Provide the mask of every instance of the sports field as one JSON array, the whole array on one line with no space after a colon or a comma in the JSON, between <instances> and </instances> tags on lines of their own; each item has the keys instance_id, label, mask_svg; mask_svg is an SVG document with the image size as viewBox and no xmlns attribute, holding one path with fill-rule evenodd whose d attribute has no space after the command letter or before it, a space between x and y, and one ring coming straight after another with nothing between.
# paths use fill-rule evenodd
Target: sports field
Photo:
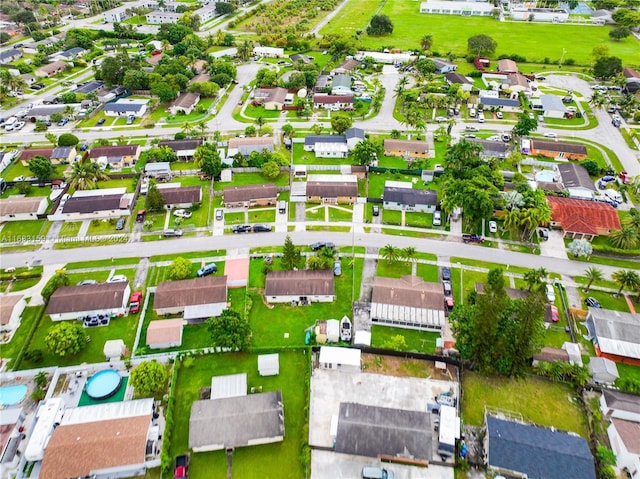
<instances>
[{"instance_id":1,"label":"sports field","mask_svg":"<svg viewBox=\"0 0 640 479\"><path fill-rule=\"evenodd\" d=\"M433 50L443 55L449 52L462 56L467 55L467 39L471 36L483 33L492 36L498 44L495 56L502 54L518 54L525 57L528 62L542 63L546 56L552 63L557 63L565 49L565 59L574 59L577 64L586 65L592 63L591 49L598 44L607 44L610 54L621 58L626 66L640 66L640 42L632 36L621 42L613 42L607 37L611 27L603 26L561 25L520 22L500 22L491 18L444 15L427 15L419 13L419 1L401 0L350 0L340 12L321 30L321 34L336 33L346 34L365 29L370 19L382 5L380 12L389 16L394 24L393 35L381 37L371 37L363 33L360 39L365 48L377 50L386 47L395 47L403 50L419 48L421 37L427 33L433 36Z\"/></svg>"}]
</instances>

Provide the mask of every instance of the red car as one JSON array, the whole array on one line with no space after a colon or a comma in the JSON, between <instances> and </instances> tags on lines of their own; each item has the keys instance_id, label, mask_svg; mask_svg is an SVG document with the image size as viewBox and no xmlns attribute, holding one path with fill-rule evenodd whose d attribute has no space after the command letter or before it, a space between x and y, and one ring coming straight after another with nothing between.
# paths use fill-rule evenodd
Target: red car
<instances>
[{"instance_id":1,"label":"red car","mask_svg":"<svg viewBox=\"0 0 640 479\"><path fill-rule=\"evenodd\" d=\"M129 313L134 314L139 312L140 310L142 298L142 293L140 292L134 292L131 296L129 309Z\"/></svg>"},{"instance_id":2,"label":"red car","mask_svg":"<svg viewBox=\"0 0 640 479\"><path fill-rule=\"evenodd\" d=\"M556 323L559 322L559 314L558 310L556 306L552 306L550 307L551 313L551 318L552 322Z\"/></svg>"}]
</instances>

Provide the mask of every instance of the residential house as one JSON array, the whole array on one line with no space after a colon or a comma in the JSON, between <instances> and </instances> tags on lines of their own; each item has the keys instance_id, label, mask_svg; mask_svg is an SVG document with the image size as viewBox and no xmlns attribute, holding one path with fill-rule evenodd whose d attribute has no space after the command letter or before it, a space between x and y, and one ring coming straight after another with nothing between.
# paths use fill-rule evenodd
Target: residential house
<instances>
[{"instance_id":1,"label":"residential house","mask_svg":"<svg viewBox=\"0 0 640 479\"><path fill-rule=\"evenodd\" d=\"M160 430L154 419L155 410L153 398L142 399L91 405L66 409L58 425L54 429L47 443L39 473L40 479L58 479L74 477L91 477L102 478L129 477L146 474L147 467L157 467Z\"/></svg>"},{"instance_id":2,"label":"residential house","mask_svg":"<svg viewBox=\"0 0 640 479\"><path fill-rule=\"evenodd\" d=\"M367 51L359 51L355 57L357 60L362 62L366 59L371 59L374 63L378 63L398 65L411 62L418 58L416 55L411 54L413 52L403 53L398 50L391 51L393 52Z\"/></svg>"},{"instance_id":3,"label":"residential house","mask_svg":"<svg viewBox=\"0 0 640 479\"><path fill-rule=\"evenodd\" d=\"M413 464L426 465L432 458L433 451L432 440L431 413L427 411L415 411L344 402L340 404L335 445L336 452L353 456L361 456L379 459L381 456L390 457L410 457Z\"/></svg>"},{"instance_id":4,"label":"residential house","mask_svg":"<svg viewBox=\"0 0 640 479\"><path fill-rule=\"evenodd\" d=\"M20 77L25 83L28 86L30 86L37 81L36 77L30 74L24 73L26 74L21 74Z\"/></svg>"},{"instance_id":5,"label":"residential house","mask_svg":"<svg viewBox=\"0 0 640 479\"><path fill-rule=\"evenodd\" d=\"M563 186L569 193L569 198L580 199L592 199L596 190L595 184L591 179L587 170L581 165L573 163L561 163L556 166L557 170L560 175Z\"/></svg>"},{"instance_id":6,"label":"residential house","mask_svg":"<svg viewBox=\"0 0 640 479\"><path fill-rule=\"evenodd\" d=\"M387 326L413 329L439 331L445 326L446 320L443 289L441 283L425 282L422 278L415 276L405 276L401 278L391 278L375 276L373 285L371 301L371 311L370 316L373 323Z\"/></svg>"},{"instance_id":7,"label":"residential house","mask_svg":"<svg viewBox=\"0 0 640 479\"><path fill-rule=\"evenodd\" d=\"M233 450L234 448L279 442L283 442L285 433L284 424L284 409L281 391L269 392L216 399L197 400L193 402L189 422L189 448L195 452L202 452L218 450Z\"/></svg>"},{"instance_id":8,"label":"residential house","mask_svg":"<svg viewBox=\"0 0 640 479\"><path fill-rule=\"evenodd\" d=\"M407 140L385 139L383 144L385 156L401 157L407 159L425 159L431 157L434 155L432 142L417 140Z\"/></svg>"},{"instance_id":9,"label":"residential house","mask_svg":"<svg viewBox=\"0 0 640 479\"><path fill-rule=\"evenodd\" d=\"M129 168L135 165L140 156L140 147L136 144L131 144L129 145L103 146L99 147L93 147L89 152L89 158L94 161L102 165L107 166L112 170L119 170L123 168Z\"/></svg>"},{"instance_id":10,"label":"residential house","mask_svg":"<svg viewBox=\"0 0 640 479\"><path fill-rule=\"evenodd\" d=\"M627 474L627 477L637 477L640 472L640 422L630 421L621 419L613 418L607 430L612 450L616 457L616 466Z\"/></svg>"},{"instance_id":11,"label":"residential house","mask_svg":"<svg viewBox=\"0 0 640 479\"><path fill-rule=\"evenodd\" d=\"M154 310L157 315L181 315L186 321L199 322L209 317L220 316L227 307L227 276L211 276L175 281L164 281L157 286L154 298Z\"/></svg>"},{"instance_id":12,"label":"residential house","mask_svg":"<svg viewBox=\"0 0 640 479\"><path fill-rule=\"evenodd\" d=\"M183 92L174 100L173 100L168 108L172 115L177 115L181 112L187 115L193 112L196 106L200 100L200 94L193 92Z\"/></svg>"},{"instance_id":13,"label":"residential house","mask_svg":"<svg viewBox=\"0 0 640 479\"><path fill-rule=\"evenodd\" d=\"M337 67L330 73L333 75L344 74L348 74L352 72L352 71L356 69L360 63L359 61L353 58L347 58Z\"/></svg>"},{"instance_id":14,"label":"residential house","mask_svg":"<svg viewBox=\"0 0 640 479\"><path fill-rule=\"evenodd\" d=\"M277 201L277 186L274 184L259 184L255 185L231 186L223 188L223 203L225 207L242 207L265 206L275 205Z\"/></svg>"},{"instance_id":15,"label":"residential house","mask_svg":"<svg viewBox=\"0 0 640 479\"><path fill-rule=\"evenodd\" d=\"M0 52L0 65L6 65L11 63L19 59L23 56L22 52L17 49L13 48Z\"/></svg>"},{"instance_id":16,"label":"residential house","mask_svg":"<svg viewBox=\"0 0 640 479\"><path fill-rule=\"evenodd\" d=\"M624 89L628 94L633 94L640 90L640 74L635 70L626 66L623 70L623 75L625 79L625 85Z\"/></svg>"},{"instance_id":17,"label":"residential house","mask_svg":"<svg viewBox=\"0 0 640 479\"><path fill-rule=\"evenodd\" d=\"M357 373L361 371L361 352L359 349L328 346L322 346L318 355L318 364L320 369L329 369L344 372L353 372Z\"/></svg>"},{"instance_id":18,"label":"residential house","mask_svg":"<svg viewBox=\"0 0 640 479\"><path fill-rule=\"evenodd\" d=\"M542 116L550 118L564 118L567 110L560 97L552 94L542 94L540 97L540 104L532 102L532 109L535 110L542 111Z\"/></svg>"},{"instance_id":19,"label":"residential house","mask_svg":"<svg viewBox=\"0 0 640 479\"><path fill-rule=\"evenodd\" d=\"M65 147L58 147L54 148L51 154L50 159L54 165L71 163L76 157L77 153L75 146L69 146Z\"/></svg>"},{"instance_id":20,"label":"residential house","mask_svg":"<svg viewBox=\"0 0 640 479\"><path fill-rule=\"evenodd\" d=\"M184 187L177 183L167 183L157 185L165 204L165 208L169 209L178 208L189 208L202 201L202 188L199 186L192 186Z\"/></svg>"},{"instance_id":21,"label":"residential house","mask_svg":"<svg viewBox=\"0 0 640 479\"><path fill-rule=\"evenodd\" d=\"M238 49L234 47L230 48L227 48L209 53L210 56L214 58L224 58L226 57L233 58L237 57Z\"/></svg>"},{"instance_id":22,"label":"residential house","mask_svg":"<svg viewBox=\"0 0 640 479\"><path fill-rule=\"evenodd\" d=\"M146 23L151 24L176 24L183 15L182 13L171 12L167 11L155 11L145 15Z\"/></svg>"},{"instance_id":23,"label":"residential house","mask_svg":"<svg viewBox=\"0 0 640 479\"><path fill-rule=\"evenodd\" d=\"M51 120L51 116L57 113L64 114L65 110L70 105L73 109L75 105L53 104L51 105L40 105L33 108L28 111L25 117L25 121L35 122L39 120L42 121Z\"/></svg>"},{"instance_id":24,"label":"residential house","mask_svg":"<svg viewBox=\"0 0 640 479\"><path fill-rule=\"evenodd\" d=\"M327 75L319 75L316 80L313 90L314 93L326 93L328 89L329 91L330 89L329 76Z\"/></svg>"},{"instance_id":25,"label":"residential house","mask_svg":"<svg viewBox=\"0 0 640 479\"><path fill-rule=\"evenodd\" d=\"M187 83L190 85L196 83L202 83L210 81L211 77L209 74L205 73L200 73L196 75Z\"/></svg>"},{"instance_id":26,"label":"residential house","mask_svg":"<svg viewBox=\"0 0 640 479\"><path fill-rule=\"evenodd\" d=\"M294 54L290 56L290 59L294 64L299 62L304 64L308 64L312 62L313 61L313 57L301 54Z\"/></svg>"},{"instance_id":27,"label":"residential house","mask_svg":"<svg viewBox=\"0 0 640 479\"><path fill-rule=\"evenodd\" d=\"M65 203L63 207L62 214L55 216L56 221L60 219L74 221L78 221L86 219L95 219L116 218L130 214L130 210L133 200L133 193L126 193L126 188L117 188L90 190L77 190Z\"/></svg>"},{"instance_id":28,"label":"residential house","mask_svg":"<svg viewBox=\"0 0 640 479\"><path fill-rule=\"evenodd\" d=\"M470 138L465 141L481 146L480 157L483 158L497 158L504 159L509 155L511 148L509 144L501 141L494 141L486 140L478 138Z\"/></svg>"},{"instance_id":29,"label":"residential house","mask_svg":"<svg viewBox=\"0 0 640 479\"><path fill-rule=\"evenodd\" d=\"M87 82L83 85L77 87L74 91L75 93L88 94L96 92L100 90L104 85L104 81L97 80Z\"/></svg>"},{"instance_id":30,"label":"residential house","mask_svg":"<svg viewBox=\"0 0 640 479\"><path fill-rule=\"evenodd\" d=\"M254 46L253 53L254 57L255 56L274 58L284 58L284 48L274 47L261 46L257 45L259 46Z\"/></svg>"},{"instance_id":31,"label":"residential house","mask_svg":"<svg viewBox=\"0 0 640 479\"><path fill-rule=\"evenodd\" d=\"M446 73L444 77L447 84L452 85L459 85L462 91L470 92L473 88L473 83L465 76L459 73L455 72L449 72L451 73Z\"/></svg>"},{"instance_id":32,"label":"residential house","mask_svg":"<svg viewBox=\"0 0 640 479\"><path fill-rule=\"evenodd\" d=\"M124 282L102 283L78 286L67 286L58 288L50 298L46 311L53 321L74 320L87 316L105 315L109 316L123 316L127 311L128 302L130 295L130 287L128 281Z\"/></svg>"},{"instance_id":33,"label":"residential house","mask_svg":"<svg viewBox=\"0 0 640 479\"><path fill-rule=\"evenodd\" d=\"M265 298L268 303L286 303L294 305L301 304L309 304L313 302L333 302L335 298L334 276L332 271L328 270L289 270L279 271L273 270L267 272L265 290Z\"/></svg>"},{"instance_id":34,"label":"residential house","mask_svg":"<svg viewBox=\"0 0 640 479\"><path fill-rule=\"evenodd\" d=\"M282 110L288 93L287 88L277 87L270 88L259 88L254 91L254 100L262 104L265 110Z\"/></svg>"},{"instance_id":35,"label":"residential house","mask_svg":"<svg viewBox=\"0 0 640 479\"><path fill-rule=\"evenodd\" d=\"M640 366L640 324L637 314L599 308L589 307L585 325L589 331L589 335L593 343L598 357L603 357L618 362Z\"/></svg>"},{"instance_id":36,"label":"residential house","mask_svg":"<svg viewBox=\"0 0 640 479\"><path fill-rule=\"evenodd\" d=\"M316 174L307 176L306 191L307 201L316 202L320 202L324 204L353 204L357 199L358 194L357 179L355 175L346 174L340 175L329 175Z\"/></svg>"},{"instance_id":37,"label":"residential house","mask_svg":"<svg viewBox=\"0 0 640 479\"><path fill-rule=\"evenodd\" d=\"M509 15L512 20L529 22L533 20L537 22L565 23L569 18L569 12L567 9L557 8L542 8L530 7L527 5L520 4L516 5L515 4L510 6Z\"/></svg>"},{"instance_id":38,"label":"residential house","mask_svg":"<svg viewBox=\"0 0 640 479\"><path fill-rule=\"evenodd\" d=\"M420 4L420 13L427 14L435 14L471 16L492 16L495 8L492 2L488 2L445 0L429 0Z\"/></svg>"},{"instance_id":39,"label":"residential house","mask_svg":"<svg viewBox=\"0 0 640 479\"><path fill-rule=\"evenodd\" d=\"M2 461L3 470L8 471L17 469L23 453L18 451L23 439L24 424L26 417L21 407L9 407L4 409L0 415L0 457Z\"/></svg>"},{"instance_id":40,"label":"residential house","mask_svg":"<svg viewBox=\"0 0 640 479\"><path fill-rule=\"evenodd\" d=\"M618 390L604 388L600 398L600 409L603 415L607 419L616 418L636 422L640 422L640 396L635 394L626 393Z\"/></svg>"},{"instance_id":41,"label":"residential house","mask_svg":"<svg viewBox=\"0 0 640 479\"><path fill-rule=\"evenodd\" d=\"M236 137L228 140L228 144L227 157L233 157L239 153L245 157L247 157L255 151L260 153L264 151L273 152L274 150L274 137L250 137L242 138Z\"/></svg>"},{"instance_id":42,"label":"residential house","mask_svg":"<svg viewBox=\"0 0 640 479\"><path fill-rule=\"evenodd\" d=\"M207 22L215 18L216 14L216 5L212 4L206 5L205 4L193 12L200 17L202 23Z\"/></svg>"},{"instance_id":43,"label":"residential house","mask_svg":"<svg viewBox=\"0 0 640 479\"><path fill-rule=\"evenodd\" d=\"M504 73L520 73L516 62L510 59L500 59L497 63L497 71Z\"/></svg>"},{"instance_id":44,"label":"residential house","mask_svg":"<svg viewBox=\"0 0 640 479\"><path fill-rule=\"evenodd\" d=\"M64 71L67 67L67 63L63 61L56 61L48 64L43 65L35 70L34 74L39 77L51 77L56 75Z\"/></svg>"},{"instance_id":45,"label":"residential house","mask_svg":"<svg viewBox=\"0 0 640 479\"><path fill-rule=\"evenodd\" d=\"M414 211L426 213L434 213L438 204L437 192L433 190L421 189L413 188L412 182L403 182L387 181L384 188L383 199L385 209L405 211Z\"/></svg>"},{"instance_id":46,"label":"residential house","mask_svg":"<svg viewBox=\"0 0 640 479\"><path fill-rule=\"evenodd\" d=\"M528 79L524 75L517 73L511 73L507 75L507 81L508 87L507 89L513 93L530 92L530 87Z\"/></svg>"},{"instance_id":47,"label":"residential house","mask_svg":"<svg viewBox=\"0 0 640 479\"><path fill-rule=\"evenodd\" d=\"M436 71L441 74L445 74L455 72L457 69L457 64L442 59L436 58L430 59L433 61L436 67Z\"/></svg>"},{"instance_id":48,"label":"residential house","mask_svg":"<svg viewBox=\"0 0 640 479\"><path fill-rule=\"evenodd\" d=\"M480 96L480 104L482 104L484 108L496 108L501 110L505 112L517 112L521 110L521 107L519 99L515 98L493 97L487 96Z\"/></svg>"},{"instance_id":49,"label":"residential house","mask_svg":"<svg viewBox=\"0 0 640 479\"><path fill-rule=\"evenodd\" d=\"M343 74L339 74L334 76L331 84L331 95L354 95L351 86L352 80L350 75Z\"/></svg>"},{"instance_id":50,"label":"residential house","mask_svg":"<svg viewBox=\"0 0 640 479\"><path fill-rule=\"evenodd\" d=\"M110 116L114 117L123 116L132 116L140 118L146 113L148 100L140 99L120 99L114 102L108 103L104 106L104 112L105 116Z\"/></svg>"},{"instance_id":51,"label":"residential house","mask_svg":"<svg viewBox=\"0 0 640 479\"><path fill-rule=\"evenodd\" d=\"M182 346L183 328L183 321L180 317L175 319L171 319L150 321L146 334L146 345L153 349L163 349Z\"/></svg>"},{"instance_id":52,"label":"residential house","mask_svg":"<svg viewBox=\"0 0 640 479\"><path fill-rule=\"evenodd\" d=\"M204 138L195 138L197 139L174 140L169 140L158 142L158 147L166 146L172 149L180 161L192 161L194 153L198 146L204 144Z\"/></svg>"},{"instance_id":53,"label":"residential house","mask_svg":"<svg viewBox=\"0 0 640 479\"><path fill-rule=\"evenodd\" d=\"M313 95L313 105L315 109L322 108L329 110L338 110L346 108L353 107L354 101L354 97L349 95L338 95L318 94Z\"/></svg>"},{"instance_id":54,"label":"residential house","mask_svg":"<svg viewBox=\"0 0 640 479\"><path fill-rule=\"evenodd\" d=\"M61 52L59 52L49 56L49 61L70 61L74 60L83 55L88 51L83 48L79 47L75 47Z\"/></svg>"},{"instance_id":55,"label":"residential house","mask_svg":"<svg viewBox=\"0 0 640 479\"><path fill-rule=\"evenodd\" d=\"M28 161L37 156L41 156L50 159L53 152L53 148L27 148L21 152L19 156L20 160L24 166L28 166Z\"/></svg>"},{"instance_id":56,"label":"residential house","mask_svg":"<svg viewBox=\"0 0 640 479\"><path fill-rule=\"evenodd\" d=\"M547 196L547 201L552 211L550 227L562 229L564 238L583 239L591 240L600 235L607 236L613 231L621 228L619 217L615 208L605 202L586 201L568 198Z\"/></svg>"},{"instance_id":57,"label":"residential house","mask_svg":"<svg viewBox=\"0 0 640 479\"><path fill-rule=\"evenodd\" d=\"M46 211L48 207L48 201L47 197L43 197L37 196L33 197L29 197L21 195L13 195L4 199L0 199L0 222L13 221L34 220L38 219L38 215L43 215Z\"/></svg>"},{"instance_id":58,"label":"residential house","mask_svg":"<svg viewBox=\"0 0 640 479\"><path fill-rule=\"evenodd\" d=\"M526 477L530 479L564 479L569 478L596 479L594 460L586 440L577 434L515 421L487 414L485 419L487 430L484 442L485 462L490 470L497 474L501 474L513 477Z\"/></svg>"},{"instance_id":59,"label":"residential house","mask_svg":"<svg viewBox=\"0 0 640 479\"><path fill-rule=\"evenodd\" d=\"M348 129L345 133L345 137L347 145L349 151L352 151L359 142L363 141L365 137L365 133L363 129L353 127Z\"/></svg>"},{"instance_id":60,"label":"residential house","mask_svg":"<svg viewBox=\"0 0 640 479\"><path fill-rule=\"evenodd\" d=\"M24 296L20 294L2 294L0 297L0 331L3 332L16 330L20 324L20 318L26 306L26 302Z\"/></svg>"},{"instance_id":61,"label":"residential house","mask_svg":"<svg viewBox=\"0 0 640 479\"><path fill-rule=\"evenodd\" d=\"M534 354L532 364L535 366L542 362L547 362L549 363L558 361L562 362L569 363L569 353L565 350L561 348L556 348L545 346L538 353Z\"/></svg>"},{"instance_id":62,"label":"residential house","mask_svg":"<svg viewBox=\"0 0 640 479\"><path fill-rule=\"evenodd\" d=\"M305 151L313 151L317 158L347 158L349 150L347 146L345 135L308 135L305 137L304 148Z\"/></svg>"},{"instance_id":63,"label":"residential house","mask_svg":"<svg viewBox=\"0 0 640 479\"><path fill-rule=\"evenodd\" d=\"M522 153L533 156L541 156L554 159L577 160L581 161L585 159L587 155L587 151L586 146L582 144L543 140L523 139L521 145L522 149Z\"/></svg>"},{"instance_id":64,"label":"residential house","mask_svg":"<svg viewBox=\"0 0 640 479\"><path fill-rule=\"evenodd\" d=\"M152 162L145 164L145 176L149 177L160 178L171 178L171 162Z\"/></svg>"},{"instance_id":65,"label":"residential house","mask_svg":"<svg viewBox=\"0 0 640 479\"><path fill-rule=\"evenodd\" d=\"M591 22L598 25L611 24L615 23L612 17L612 12L608 10L604 9L599 9L591 12Z\"/></svg>"}]
</instances>

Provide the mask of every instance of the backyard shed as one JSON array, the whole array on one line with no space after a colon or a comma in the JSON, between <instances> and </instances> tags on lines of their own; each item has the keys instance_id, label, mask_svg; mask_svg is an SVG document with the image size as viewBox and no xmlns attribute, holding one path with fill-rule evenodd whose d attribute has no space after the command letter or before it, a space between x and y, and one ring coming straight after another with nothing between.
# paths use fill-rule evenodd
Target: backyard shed
<instances>
[{"instance_id":1,"label":"backyard shed","mask_svg":"<svg viewBox=\"0 0 640 479\"><path fill-rule=\"evenodd\" d=\"M333 369L348 372L360 372L361 364L361 351L358 349L335 347L321 347L319 355L319 366L323 369Z\"/></svg>"},{"instance_id":2,"label":"backyard shed","mask_svg":"<svg viewBox=\"0 0 640 479\"><path fill-rule=\"evenodd\" d=\"M114 360L119 360L121 356L125 355L126 351L126 347L122 339L114 339L112 340L107 340L104 345L103 352L105 356L107 361Z\"/></svg>"},{"instance_id":3,"label":"backyard shed","mask_svg":"<svg viewBox=\"0 0 640 479\"><path fill-rule=\"evenodd\" d=\"M362 330L360 330L355 332L354 341L354 345L361 345L370 346L371 344L371 332Z\"/></svg>"},{"instance_id":4,"label":"backyard shed","mask_svg":"<svg viewBox=\"0 0 640 479\"><path fill-rule=\"evenodd\" d=\"M271 376L279 374L279 356L276 352L275 354L271 354L261 355L258 356L258 369L260 376Z\"/></svg>"},{"instance_id":5,"label":"backyard shed","mask_svg":"<svg viewBox=\"0 0 640 479\"><path fill-rule=\"evenodd\" d=\"M619 376L618 370L615 362L609 359L602 357L595 357L590 360L588 367L594 381L600 384L612 384Z\"/></svg>"},{"instance_id":6,"label":"backyard shed","mask_svg":"<svg viewBox=\"0 0 640 479\"><path fill-rule=\"evenodd\" d=\"M171 319L151 321L147 329L146 344L153 349L161 349L181 346L183 334L183 321L180 317L175 319Z\"/></svg>"},{"instance_id":7,"label":"backyard shed","mask_svg":"<svg viewBox=\"0 0 640 479\"><path fill-rule=\"evenodd\" d=\"M211 390L211 394L210 399L212 400L230 398L242 397L247 395L247 373L240 373L238 374L220 376L216 376L212 377Z\"/></svg>"},{"instance_id":8,"label":"backyard shed","mask_svg":"<svg viewBox=\"0 0 640 479\"><path fill-rule=\"evenodd\" d=\"M326 320L326 336L328 341L333 343L337 343L340 338L339 334L340 330L340 326L339 321L334 319Z\"/></svg>"}]
</instances>

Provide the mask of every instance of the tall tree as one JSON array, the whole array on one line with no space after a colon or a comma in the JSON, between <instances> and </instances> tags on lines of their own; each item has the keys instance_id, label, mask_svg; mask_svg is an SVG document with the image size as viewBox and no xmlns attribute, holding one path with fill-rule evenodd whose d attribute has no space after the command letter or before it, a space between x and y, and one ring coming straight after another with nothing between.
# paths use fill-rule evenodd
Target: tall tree
<instances>
[{"instance_id":1,"label":"tall tree","mask_svg":"<svg viewBox=\"0 0 640 479\"><path fill-rule=\"evenodd\" d=\"M39 155L38 155L29 160L28 165L29 170L36 176L41 183L43 183L47 180L51 179L56 170L50 159Z\"/></svg>"},{"instance_id":2,"label":"tall tree","mask_svg":"<svg viewBox=\"0 0 640 479\"><path fill-rule=\"evenodd\" d=\"M398 249L391 244L386 244L380 251L383 258L387 260L388 263L393 263L398 261L400 253Z\"/></svg>"},{"instance_id":3,"label":"tall tree","mask_svg":"<svg viewBox=\"0 0 640 479\"><path fill-rule=\"evenodd\" d=\"M640 288L640 276L636 271L632 270L617 270L612 275L612 279L621 286L620 287L616 294L616 297L620 295L623 289L630 291L638 291Z\"/></svg>"},{"instance_id":4,"label":"tall tree","mask_svg":"<svg viewBox=\"0 0 640 479\"><path fill-rule=\"evenodd\" d=\"M337 114L332 116L331 121L331 125L333 130L340 135L344 134L351 127L353 122L351 118L344 114Z\"/></svg>"},{"instance_id":5,"label":"tall tree","mask_svg":"<svg viewBox=\"0 0 640 479\"><path fill-rule=\"evenodd\" d=\"M433 43L433 39L431 34L426 34L424 35L423 35L420 41L420 45L422 49L422 50L426 51L430 50Z\"/></svg>"},{"instance_id":6,"label":"tall tree","mask_svg":"<svg viewBox=\"0 0 640 479\"><path fill-rule=\"evenodd\" d=\"M219 178L222 168L222 162L216 144L212 143L206 143L197 147L193 156L195 164L202 170L202 172L214 178Z\"/></svg>"},{"instance_id":7,"label":"tall tree","mask_svg":"<svg viewBox=\"0 0 640 479\"><path fill-rule=\"evenodd\" d=\"M625 225L623 225L620 230L615 230L610 233L608 237L610 242L614 247L622 249L635 249L638 243L639 237L638 230L632 227Z\"/></svg>"},{"instance_id":8,"label":"tall tree","mask_svg":"<svg viewBox=\"0 0 640 479\"><path fill-rule=\"evenodd\" d=\"M171 280L182 280L190 278L193 276L193 269L191 261L187 259L182 257L177 257L172 263L169 268L168 274Z\"/></svg>"},{"instance_id":9,"label":"tall tree","mask_svg":"<svg viewBox=\"0 0 640 479\"><path fill-rule=\"evenodd\" d=\"M528 136L531 132L536 130L538 126L538 121L534 118L530 118L526 112L521 113L515 126L512 133L516 136L521 137Z\"/></svg>"},{"instance_id":10,"label":"tall tree","mask_svg":"<svg viewBox=\"0 0 640 479\"><path fill-rule=\"evenodd\" d=\"M470 37L468 40L468 51L478 56L489 55L494 53L497 47L497 42L491 37L485 34L481 34Z\"/></svg>"},{"instance_id":11,"label":"tall tree","mask_svg":"<svg viewBox=\"0 0 640 479\"><path fill-rule=\"evenodd\" d=\"M362 165L369 165L383 155L383 151L382 146L378 143L374 143L367 139L359 142L350 153L350 155L357 164Z\"/></svg>"},{"instance_id":12,"label":"tall tree","mask_svg":"<svg viewBox=\"0 0 640 479\"><path fill-rule=\"evenodd\" d=\"M378 14L373 16L366 30L368 35L375 36L380 36L392 34L394 27L392 20L386 15L382 14Z\"/></svg>"},{"instance_id":13,"label":"tall tree","mask_svg":"<svg viewBox=\"0 0 640 479\"><path fill-rule=\"evenodd\" d=\"M103 180L108 180L109 178L101 165L87 159L85 162L79 161L74 163L71 169L67 171L65 175L71 187L81 190L89 190L97 188L97 182Z\"/></svg>"},{"instance_id":14,"label":"tall tree","mask_svg":"<svg viewBox=\"0 0 640 479\"><path fill-rule=\"evenodd\" d=\"M167 368L162 364L152 359L152 361L145 361L141 363L130 372L130 383L133 387L137 397L152 397L158 395L164 388L168 378Z\"/></svg>"},{"instance_id":15,"label":"tall tree","mask_svg":"<svg viewBox=\"0 0 640 479\"><path fill-rule=\"evenodd\" d=\"M594 281L600 281L603 277L603 271L598 268L593 266L585 269L585 277L587 278L588 282L585 288L585 293L589 291L591 286Z\"/></svg>"},{"instance_id":16,"label":"tall tree","mask_svg":"<svg viewBox=\"0 0 640 479\"><path fill-rule=\"evenodd\" d=\"M86 346L86 336L82 327L75 323L67 321L63 321L56 324L49 329L45 338L45 342L49 350L60 357L64 357L73 356Z\"/></svg>"},{"instance_id":17,"label":"tall tree","mask_svg":"<svg viewBox=\"0 0 640 479\"><path fill-rule=\"evenodd\" d=\"M300 249L295 246L292 241L289 235L287 235L285 241L283 249L283 253L281 259L281 264L284 270L292 270L300 265L301 261L301 254Z\"/></svg>"},{"instance_id":18,"label":"tall tree","mask_svg":"<svg viewBox=\"0 0 640 479\"><path fill-rule=\"evenodd\" d=\"M57 272L47 283L42 290L41 294L44 299L48 302L50 298L53 294L59 287L68 286L69 284L69 280L68 275L64 272Z\"/></svg>"},{"instance_id":19,"label":"tall tree","mask_svg":"<svg viewBox=\"0 0 640 479\"><path fill-rule=\"evenodd\" d=\"M145 205L147 210L151 212L160 212L164 210L165 202L163 197L155 182L151 182L149 186L145 200Z\"/></svg>"},{"instance_id":20,"label":"tall tree","mask_svg":"<svg viewBox=\"0 0 640 479\"><path fill-rule=\"evenodd\" d=\"M249 347L251 339L251 328L248 320L244 318L236 310L225 309L219 317L213 317L207 320L207 325L211 338L213 347L234 351L236 350L243 351Z\"/></svg>"}]
</instances>

